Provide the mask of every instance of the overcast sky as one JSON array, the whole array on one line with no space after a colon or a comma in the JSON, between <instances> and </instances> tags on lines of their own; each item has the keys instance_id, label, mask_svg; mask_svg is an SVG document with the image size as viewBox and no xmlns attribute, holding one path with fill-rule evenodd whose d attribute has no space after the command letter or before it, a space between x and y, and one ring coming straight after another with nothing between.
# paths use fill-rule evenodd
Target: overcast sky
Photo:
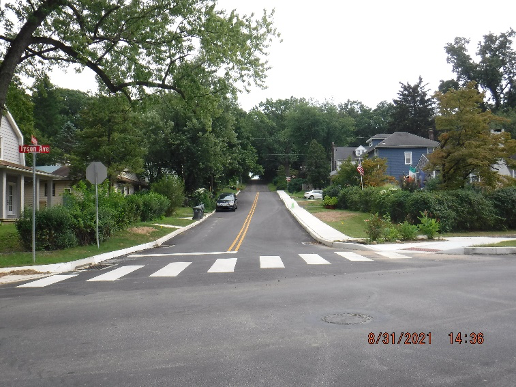
<instances>
[{"instance_id":1,"label":"overcast sky","mask_svg":"<svg viewBox=\"0 0 516 387\"><path fill-rule=\"evenodd\" d=\"M317 0L218 0L219 8L230 10L235 9L241 14L253 13L260 17L263 9L275 9L274 23L281 34L283 42L275 41L270 49L269 62L271 69L268 74L266 90L255 89L249 94L241 95L239 99L242 108L248 110L267 98L280 99L291 97L313 99L319 102L330 101L336 104L357 99L373 109L381 101L393 101L400 89L400 82L416 84L420 75L432 93L436 90L440 80L455 78L450 65L446 61L445 45L459 36L471 39L470 52L474 54L478 42L488 33L500 34L516 27L516 0L436 0L430 1L400 0ZM70 88L70 79L53 79L58 86Z\"/></svg>"}]
</instances>

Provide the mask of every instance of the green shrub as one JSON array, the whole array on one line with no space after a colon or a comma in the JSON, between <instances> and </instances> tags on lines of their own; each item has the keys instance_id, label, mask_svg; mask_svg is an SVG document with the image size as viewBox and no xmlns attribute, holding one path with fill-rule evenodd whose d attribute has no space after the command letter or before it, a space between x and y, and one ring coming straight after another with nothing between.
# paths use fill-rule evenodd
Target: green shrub
<instances>
[{"instance_id":1,"label":"green shrub","mask_svg":"<svg viewBox=\"0 0 516 387\"><path fill-rule=\"evenodd\" d=\"M170 201L164 196L158 193L154 192L147 192L140 195L142 202L141 221L147 221L162 218L165 214L170 205Z\"/></svg>"},{"instance_id":2,"label":"green shrub","mask_svg":"<svg viewBox=\"0 0 516 387\"><path fill-rule=\"evenodd\" d=\"M409 223L406 221L402 222L404 223L399 224L398 229L401 240L413 240L417 239L418 232L419 230L417 225L413 225Z\"/></svg>"},{"instance_id":3,"label":"green shrub","mask_svg":"<svg viewBox=\"0 0 516 387\"><path fill-rule=\"evenodd\" d=\"M340 185L330 185L330 186L324 189L323 192L323 199L325 196L336 197L338 198L340 194L342 189Z\"/></svg>"},{"instance_id":4,"label":"green shrub","mask_svg":"<svg viewBox=\"0 0 516 387\"><path fill-rule=\"evenodd\" d=\"M348 187L342 190L345 197L346 207L344 208L354 211L370 212L368 211L362 211L363 207L361 203L361 191L360 187L356 187ZM339 204L342 199L339 194Z\"/></svg>"},{"instance_id":5,"label":"green shrub","mask_svg":"<svg viewBox=\"0 0 516 387\"><path fill-rule=\"evenodd\" d=\"M143 204L143 200L142 195L134 194L135 195L130 195L125 198L125 208L126 212L127 220L130 224L137 222L139 222L142 218Z\"/></svg>"},{"instance_id":6,"label":"green shrub","mask_svg":"<svg viewBox=\"0 0 516 387\"><path fill-rule=\"evenodd\" d=\"M407 216L406 205L408 199L412 194L411 192L399 190L390 190L383 203L385 213L389 214L393 222L399 223L405 220Z\"/></svg>"},{"instance_id":7,"label":"green shrub","mask_svg":"<svg viewBox=\"0 0 516 387\"><path fill-rule=\"evenodd\" d=\"M516 229L516 187L507 187L495 191L489 194L487 198L492 204L500 223L501 227L512 229Z\"/></svg>"},{"instance_id":8,"label":"green shrub","mask_svg":"<svg viewBox=\"0 0 516 387\"><path fill-rule=\"evenodd\" d=\"M490 230L503 228L503 223L498 215L493 203L486 198L483 193L468 189L461 189L447 192L447 198L453 213L457 215L453 229L458 230Z\"/></svg>"},{"instance_id":9,"label":"green shrub","mask_svg":"<svg viewBox=\"0 0 516 387\"><path fill-rule=\"evenodd\" d=\"M302 185L306 183L306 180L301 178L294 178L296 179L291 179L291 181L287 183L288 191L289 193L293 193L297 192L302 191Z\"/></svg>"},{"instance_id":10,"label":"green shrub","mask_svg":"<svg viewBox=\"0 0 516 387\"><path fill-rule=\"evenodd\" d=\"M325 196L323 200L323 204L326 206L336 206L338 202L338 198L336 197Z\"/></svg>"},{"instance_id":11,"label":"green shrub","mask_svg":"<svg viewBox=\"0 0 516 387\"><path fill-rule=\"evenodd\" d=\"M365 220L366 224L366 229L365 231L367 235L370 242L374 242L380 240L384 232L383 231L385 225L384 223L384 219L377 213L371 214L369 218Z\"/></svg>"},{"instance_id":12,"label":"green shrub","mask_svg":"<svg viewBox=\"0 0 516 387\"><path fill-rule=\"evenodd\" d=\"M204 188L200 188L194 192L191 198L190 203L192 207L197 206L203 204L206 211L213 211L216 206L216 201L213 196L209 191Z\"/></svg>"},{"instance_id":13,"label":"green shrub","mask_svg":"<svg viewBox=\"0 0 516 387\"><path fill-rule=\"evenodd\" d=\"M62 206L53 206L55 207L46 208L36 211L36 250L57 250L76 246L78 242L72 228L73 219L68 211ZM21 215L16 223L16 227L24 247L29 250L32 248L32 209L27 209Z\"/></svg>"},{"instance_id":14,"label":"green shrub","mask_svg":"<svg viewBox=\"0 0 516 387\"><path fill-rule=\"evenodd\" d=\"M426 212L421 212L421 217L417 218L422 222L418 226L419 231L424 235L426 235L428 239L434 239L435 237L438 233L440 228L439 223L436 219L433 218L429 218L427 212L425 211Z\"/></svg>"},{"instance_id":15,"label":"green shrub","mask_svg":"<svg viewBox=\"0 0 516 387\"><path fill-rule=\"evenodd\" d=\"M183 205L185 199L184 188L185 190L184 181L180 177L173 175L175 176L166 176L161 179L157 182L151 184L151 191L158 193L162 195L167 198L170 202L168 209L167 207L166 215L171 216L175 211L179 207Z\"/></svg>"}]
</instances>

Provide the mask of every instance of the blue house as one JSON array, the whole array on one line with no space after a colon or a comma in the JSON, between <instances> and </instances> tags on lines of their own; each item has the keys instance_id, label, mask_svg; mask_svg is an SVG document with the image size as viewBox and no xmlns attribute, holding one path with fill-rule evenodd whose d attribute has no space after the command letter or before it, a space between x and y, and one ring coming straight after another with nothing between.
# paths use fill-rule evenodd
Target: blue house
<instances>
[{"instance_id":1,"label":"blue house","mask_svg":"<svg viewBox=\"0 0 516 387\"><path fill-rule=\"evenodd\" d=\"M408 175L410 167L416 167L422 155L432 153L439 144L438 142L405 132L397 132L390 134L378 134L367 140L368 146L365 151L369 158L376 157L387 159L387 169L386 174L397 178Z\"/></svg>"}]
</instances>

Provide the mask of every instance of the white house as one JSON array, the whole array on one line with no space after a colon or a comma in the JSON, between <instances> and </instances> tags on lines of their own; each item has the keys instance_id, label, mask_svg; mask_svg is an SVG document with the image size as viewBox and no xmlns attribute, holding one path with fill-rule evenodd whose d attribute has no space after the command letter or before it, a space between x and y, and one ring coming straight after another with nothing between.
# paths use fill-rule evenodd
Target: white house
<instances>
[{"instance_id":1,"label":"white house","mask_svg":"<svg viewBox=\"0 0 516 387\"><path fill-rule=\"evenodd\" d=\"M32 207L33 203L33 176L32 167L25 166L25 154L19 152L19 146L24 144L23 136L10 113L7 110L0 118L0 221L12 221L18 218L25 207ZM36 170L36 195L38 199L36 202L36 208L43 206L52 206L56 197L51 194L54 189L54 181L60 179L60 176L45 172Z\"/></svg>"}]
</instances>

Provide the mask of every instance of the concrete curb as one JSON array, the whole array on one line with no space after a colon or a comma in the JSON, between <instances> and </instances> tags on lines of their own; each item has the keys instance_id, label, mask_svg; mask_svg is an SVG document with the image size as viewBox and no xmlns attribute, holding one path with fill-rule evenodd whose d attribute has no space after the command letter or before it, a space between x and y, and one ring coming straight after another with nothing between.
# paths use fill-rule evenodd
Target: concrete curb
<instances>
[{"instance_id":1,"label":"concrete curb","mask_svg":"<svg viewBox=\"0 0 516 387\"><path fill-rule=\"evenodd\" d=\"M45 265L39 265L18 267L0 268L0 272L7 273L15 271L30 270L42 273L51 274L61 273L75 270L78 267L96 264L104 261L110 259L144 250L161 246L165 242L174 237L196 226L204 221L215 212L208 213L201 219L189 225L176 230L169 234L154 241L120 250L104 253L75 261Z\"/></svg>"},{"instance_id":2,"label":"concrete curb","mask_svg":"<svg viewBox=\"0 0 516 387\"><path fill-rule=\"evenodd\" d=\"M362 250L366 250L373 251L378 250L377 245L371 246L361 244L362 239L352 238L335 230L299 206L296 201L289 196L285 191L277 191L278 195L292 215L298 222L314 239L320 243L330 247L345 249ZM503 255L516 254L516 248L512 247L477 247L455 246L451 246L435 253L442 254L472 254L495 255ZM324 223L326 227L322 229L325 233L330 231L330 235L337 235L337 238L331 239L320 234L313 228L320 228L320 223ZM399 250L404 250L401 246Z\"/></svg>"},{"instance_id":3,"label":"concrete curb","mask_svg":"<svg viewBox=\"0 0 516 387\"><path fill-rule=\"evenodd\" d=\"M516 254L516 247L464 247L464 254L481 255L507 255Z\"/></svg>"},{"instance_id":4,"label":"concrete curb","mask_svg":"<svg viewBox=\"0 0 516 387\"><path fill-rule=\"evenodd\" d=\"M284 203L287 209L298 222L311 236L314 239L320 243L330 247L349 248L366 250L370 249L366 246L357 243L360 239L356 239L339 232L320 220L298 205L296 201L289 196L285 191L279 190L277 192L280 198ZM323 227L326 231L330 230L334 237L333 239L328 239L317 232L314 228L314 224L317 224L318 228ZM310 222L307 222L306 219L310 219Z\"/></svg>"}]
</instances>

